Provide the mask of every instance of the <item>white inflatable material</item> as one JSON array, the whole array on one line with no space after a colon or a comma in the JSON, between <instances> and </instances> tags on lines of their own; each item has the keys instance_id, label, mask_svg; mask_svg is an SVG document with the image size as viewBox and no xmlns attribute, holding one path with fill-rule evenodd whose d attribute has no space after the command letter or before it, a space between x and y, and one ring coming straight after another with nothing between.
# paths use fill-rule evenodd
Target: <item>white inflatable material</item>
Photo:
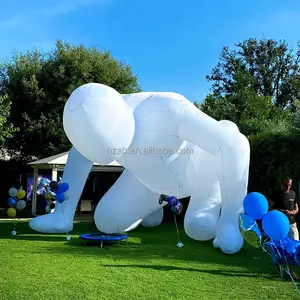
<instances>
[{"instance_id":1,"label":"white inflatable material","mask_svg":"<svg viewBox=\"0 0 300 300\"><path fill-rule=\"evenodd\" d=\"M191 197L184 219L184 228L187 235L196 240L203 241L214 239L214 246L221 249L224 253L231 254L238 252L243 245L243 239L238 226L238 215L243 207L242 202L247 193L250 152L248 139L240 133L236 125L229 121L216 121L202 112L183 96L175 93L138 93L127 95L121 95L112 88L96 83L90 83L77 88L71 95L65 106L63 116L64 129L73 146L70 152L62 181L69 183L69 199L62 204L57 203L53 213L33 219L29 225L36 231L48 233L59 233L72 231L74 212L93 162L104 165L116 160L126 169L116 182L100 201L95 212L95 224L101 232L114 233L132 230L143 222L147 226L157 226L162 220L161 209L165 203L158 205L159 195L164 194L178 198Z\"/></svg>"},{"instance_id":2,"label":"white inflatable material","mask_svg":"<svg viewBox=\"0 0 300 300\"><path fill-rule=\"evenodd\" d=\"M162 223L164 214L163 208L161 208L156 211L155 211L144 219L142 220L141 225L145 227L154 227L160 225Z\"/></svg>"}]
</instances>

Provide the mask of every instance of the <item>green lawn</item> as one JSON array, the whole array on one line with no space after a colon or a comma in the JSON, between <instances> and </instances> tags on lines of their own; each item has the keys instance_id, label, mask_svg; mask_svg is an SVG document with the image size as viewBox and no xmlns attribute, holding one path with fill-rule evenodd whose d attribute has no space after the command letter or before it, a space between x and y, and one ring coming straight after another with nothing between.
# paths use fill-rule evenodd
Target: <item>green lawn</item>
<instances>
[{"instance_id":1,"label":"green lawn","mask_svg":"<svg viewBox=\"0 0 300 300\"><path fill-rule=\"evenodd\" d=\"M95 299L161 299L288 299L298 299L296 290L291 280L287 279L282 282L274 275L271 258L260 250L247 245L239 254L229 256L214 248L211 242L199 242L189 239L185 234L180 223L181 239L184 244L183 248L176 248L177 241L175 227L173 223L161 225L155 228L145 228L141 227L129 233L128 246L125 241L120 245L101 248L96 245L88 245L84 248L82 242L78 237L82 233L96 232L90 223L75 223L71 241L67 243L65 235L45 235L36 233L31 230L26 222L17 224L18 236L11 237L12 223L1 221L0 226L0 300L22 300L55 300L74 299L78 300Z\"/></svg>"}]
</instances>

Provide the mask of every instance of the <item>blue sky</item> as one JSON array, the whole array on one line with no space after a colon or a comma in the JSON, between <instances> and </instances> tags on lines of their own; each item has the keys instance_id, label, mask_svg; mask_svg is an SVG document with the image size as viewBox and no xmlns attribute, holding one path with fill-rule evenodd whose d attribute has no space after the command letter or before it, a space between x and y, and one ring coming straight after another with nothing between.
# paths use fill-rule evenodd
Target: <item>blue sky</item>
<instances>
[{"instance_id":1,"label":"blue sky","mask_svg":"<svg viewBox=\"0 0 300 300\"><path fill-rule=\"evenodd\" d=\"M300 0L294 0L285 1L279 0L229 0L225 1L215 0L206 1L198 0L52 0L8 0L0 0L1 13L0 18L0 58L10 57L14 50L21 51L31 50L34 46L46 50L54 47L55 42L58 38L73 44L83 44L87 46L96 46L100 49L110 50L113 56L131 65L134 73L138 75L141 86L144 91L171 91L181 93L190 100L201 102L211 88L205 77L217 63L223 45L231 47L236 43L251 37L285 39L293 48L300 39Z\"/></svg>"}]
</instances>

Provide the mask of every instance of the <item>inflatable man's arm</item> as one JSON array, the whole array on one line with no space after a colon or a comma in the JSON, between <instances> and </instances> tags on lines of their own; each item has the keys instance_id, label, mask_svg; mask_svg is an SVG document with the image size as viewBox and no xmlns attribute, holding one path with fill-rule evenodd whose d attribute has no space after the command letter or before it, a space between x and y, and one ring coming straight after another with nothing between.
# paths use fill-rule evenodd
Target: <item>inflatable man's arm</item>
<instances>
[{"instance_id":1,"label":"inflatable man's arm","mask_svg":"<svg viewBox=\"0 0 300 300\"><path fill-rule=\"evenodd\" d=\"M192 143L202 149L214 155L216 155L220 149L220 148L226 140L226 130L223 131L220 123L214 119L205 114L201 111L195 106L191 103L188 107L185 112L182 116L181 121L179 126L178 135L182 140L188 141Z\"/></svg>"},{"instance_id":2,"label":"inflatable man's arm","mask_svg":"<svg viewBox=\"0 0 300 300\"><path fill-rule=\"evenodd\" d=\"M243 247L243 238L239 230L238 221L238 217L243 208L243 200L247 193L248 178L250 157L250 146L247 138L239 132L238 128L234 123L227 121L217 121L209 117L199 110L191 103L187 108L182 116L178 134L182 140L187 140L207 152L215 155L218 162L216 166L220 172L220 176L219 180L221 193L221 198L222 212L218 224L214 245L220 248L224 253L231 254L238 252ZM206 172L205 168L202 172Z\"/></svg>"},{"instance_id":3,"label":"inflatable man's arm","mask_svg":"<svg viewBox=\"0 0 300 300\"><path fill-rule=\"evenodd\" d=\"M68 210L70 213L74 213L81 195L87 179L93 165L93 162L89 160L85 157L74 147L72 147L69 153L67 162L64 171L62 181L68 183L71 188L66 192L68 200L65 202L66 206L68 202Z\"/></svg>"},{"instance_id":4,"label":"inflatable man's arm","mask_svg":"<svg viewBox=\"0 0 300 300\"><path fill-rule=\"evenodd\" d=\"M192 143L205 151L219 157L219 168L221 172L220 182L222 193L222 209L231 207L231 210L237 211L242 208L242 202L247 193L248 177L250 157L250 146L248 140L244 135L240 133L238 128L233 122L227 121L217 121L203 113L197 107L190 103L182 116L178 134L181 139Z\"/></svg>"}]
</instances>

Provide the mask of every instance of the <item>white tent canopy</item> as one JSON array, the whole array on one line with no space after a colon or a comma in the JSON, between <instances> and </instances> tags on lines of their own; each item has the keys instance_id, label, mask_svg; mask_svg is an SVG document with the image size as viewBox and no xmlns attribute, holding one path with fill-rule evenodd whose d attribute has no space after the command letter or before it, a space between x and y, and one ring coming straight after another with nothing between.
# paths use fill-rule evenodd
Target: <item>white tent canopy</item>
<instances>
[{"instance_id":1,"label":"white tent canopy","mask_svg":"<svg viewBox=\"0 0 300 300\"><path fill-rule=\"evenodd\" d=\"M39 160L28 163L32 168L34 172L32 198L32 215L36 215L36 209L37 189L38 171L40 169L52 169L52 180L57 180L57 171L63 171L67 161L69 152L65 152ZM95 162L91 170L91 171L106 172L122 172L124 169L118 162L114 161L107 165L100 165Z\"/></svg>"}]
</instances>

